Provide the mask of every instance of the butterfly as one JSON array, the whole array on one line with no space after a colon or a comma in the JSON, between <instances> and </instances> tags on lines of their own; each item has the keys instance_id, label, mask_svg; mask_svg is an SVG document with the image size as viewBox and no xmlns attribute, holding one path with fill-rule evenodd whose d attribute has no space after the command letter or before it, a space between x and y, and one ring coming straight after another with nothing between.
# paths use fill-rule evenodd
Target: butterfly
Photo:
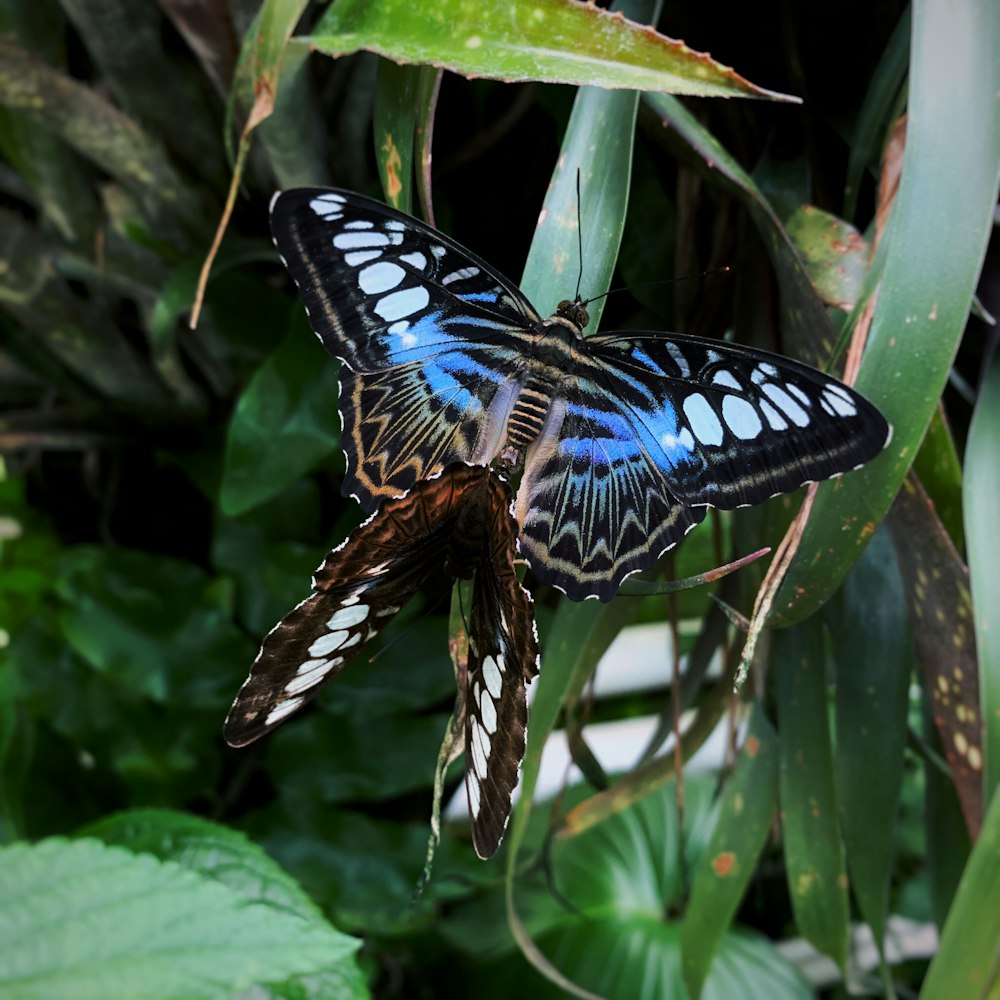
<instances>
[{"instance_id":1,"label":"butterfly","mask_svg":"<svg viewBox=\"0 0 1000 1000\"><path fill-rule=\"evenodd\" d=\"M577 599L610 600L625 577L649 566L703 519L708 506L735 509L859 467L887 446L892 429L877 409L855 391L809 366L763 351L691 336L637 332L582 336L588 318L582 302L564 301L553 316L543 319L519 289L473 253L419 221L366 197L343 190L302 188L275 194L270 217L273 239L302 296L313 328L328 351L341 360L339 402L347 466L343 489L369 511L456 460L515 469L524 463L514 512L520 527L519 546L535 576Z\"/></svg>"},{"instance_id":2,"label":"butterfly","mask_svg":"<svg viewBox=\"0 0 1000 1000\"><path fill-rule=\"evenodd\" d=\"M538 648L531 599L513 571L518 526L511 515L512 497L508 482L494 470L455 463L434 478L419 482L402 497L389 500L325 559L314 575L312 593L268 633L225 722L224 737L231 746L242 747L270 731L308 702L325 683L340 673L391 620L432 572L443 564L454 577L473 580L468 627L468 658L464 674L465 777L475 849L483 859L493 856L504 834L526 744L527 707L526 688L538 671Z\"/></svg>"}]
</instances>

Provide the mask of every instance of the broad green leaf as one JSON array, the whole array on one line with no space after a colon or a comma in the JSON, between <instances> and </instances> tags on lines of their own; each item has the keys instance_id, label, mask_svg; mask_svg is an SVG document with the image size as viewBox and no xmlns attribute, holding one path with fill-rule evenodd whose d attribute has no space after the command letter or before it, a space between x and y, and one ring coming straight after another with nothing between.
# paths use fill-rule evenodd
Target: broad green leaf
<instances>
[{"instance_id":1,"label":"broad green leaf","mask_svg":"<svg viewBox=\"0 0 1000 1000\"><path fill-rule=\"evenodd\" d=\"M862 915L883 948L889 911L889 889L896 846L896 826L903 776L904 753L907 739L908 690L914 661L905 593L888 530L880 529L825 610L824 619L830 631L836 674L836 753L834 762L838 805L853 890Z\"/></svg>"},{"instance_id":2,"label":"broad green leaf","mask_svg":"<svg viewBox=\"0 0 1000 1000\"><path fill-rule=\"evenodd\" d=\"M86 839L75 841L49 839L36 845L20 844L0 849L0 992L26 1000L107 1000L112 997L145 997L154 1000L221 1000L258 983L281 980L350 962L359 944L314 919L305 919L274 906L246 900L216 880L202 877L180 865Z\"/></svg>"},{"instance_id":3,"label":"broad green leaf","mask_svg":"<svg viewBox=\"0 0 1000 1000\"><path fill-rule=\"evenodd\" d=\"M686 996L682 962L683 926L667 916L680 905L690 868L698 870L715 842L710 835L717 810L711 799L709 782L689 779L685 784L684 823L678 821L675 786L673 782L576 838L560 842L553 853L553 879L569 906L563 909L561 929L543 936L542 944L559 967L572 970L575 982L602 996L617 998L657 998ZM726 930L724 922L719 929L717 954L701 994L703 1000L722 1000L733 996L808 997L806 986L766 941ZM769 814L750 836L760 848L774 807L775 749L771 759L772 776ZM761 815L760 804L749 805L756 819Z\"/></svg>"},{"instance_id":4,"label":"broad green leaf","mask_svg":"<svg viewBox=\"0 0 1000 1000\"><path fill-rule=\"evenodd\" d=\"M931 965L920 995L922 1000L950 1000L963 996L995 999L1000 993L997 958L1000 939L1000 908L996 905L1000 890L1000 795L994 794L979 837L971 853L944 928L939 949Z\"/></svg>"},{"instance_id":5,"label":"broad green leaf","mask_svg":"<svg viewBox=\"0 0 1000 1000\"><path fill-rule=\"evenodd\" d=\"M992 223L1000 169L1000 116L996 112L996 95L1000 89L1000 61L996 60L995 41L1000 35L1000 7L992 0L973 0L954 9L926 0L914 3L907 137L902 179L885 239L886 257L866 351L855 387L879 405L895 428L887 453L843 479L821 485L797 556L785 577L769 623L783 626L805 618L828 598L862 550L899 489L937 405L967 319Z\"/></svg>"},{"instance_id":6,"label":"broad green leaf","mask_svg":"<svg viewBox=\"0 0 1000 1000\"><path fill-rule=\"evenodd\" d=\"M627 209L638 95L585 88L578 92L524 268L521 288L543 316L552 314L561 300L574 297L578 281L583 300L602 295L608 290L618 254ZM600 299L589 306L591 332L598 327L606 299ZM594 154L594 136L601 136L601 155Z\"/></svg>"},{"instance_id":7,"label":"broad green leaf","mask_svg":"<svg viewBox=\"0 0 1000 1000\"><path fill-rule=\"evenodd\" d=\"M305 318L297 307L289 336L257 371L239 399L228 430L225 462L219 502L225 515L237 516L280 494L303 475L334 455L339 444L338 389L337 382L338 364L326 354L316 338L305 329Z\"/></svg>"},{"instance_id":8,"label":"broad green leaf","mask_svg":"<svg viewBox=\"0 0 1000 1000\"><path fill-rule=\"evenodd\" d=\"M778 738L759 704L755 704L741 753L735 769L723 786L716 823L711 838L694 872L690 900L683 918L682 937L684 983L691 996L697 998L715 966L716 958L755 869L756 863L770 835L778 798Z\"/></svg>"},{"instance_id":9,"label":"broad green leaf","mask_svg":"<svg viewBox=\"0 0 1000 1000\"><path fill-rule=\"evenodd\" d=\"M592 5L563 0L518 0L478 3L473 0L442 0L432 5L399 0L338 0L322 17L305 41L319 52L339 56L367 48L397 62L430 63L463 75L506 80L534 80L637 90L655 90L703 96L752 96L783 100L796 100L753 85L730 69L643 24Z\"/></svg>"},{"instance_id":10,"label":"broad green leaf","mask_svg":"<svg viewBox=\"0 0 1000 1000\"><path fill-rule=\"evenodd\" d=\"M174 862L198 874L218 881L249 902L263 902L310 920L324 921L322 912L296 881L260 848L240 832L196 816L165 809L143 809L114 814L89 825L80 832L80 836L91 837L133 852L155 855L162 861Z\"/></svg>"},{"instance_id":11,"label":"broad green leaf","mask_svg":"<svg viewBox=\"0 0 1000 1000\"><path fill-rule=\"evenodd\" d=\"M995 352L981 386L965 453L965 478L964 505L980 684L981 716L984 723L983 758L983 801L987 803L994 797L1000 778L1000 597L1000 551L996 523L997 498L1000 493L1000 354Z\"/></svg>"},{"instance_id":12,"label":"broad green leaf","mask_svg":"<svg viewBox=\"0 0 1000 1000\"><path fill-rule=\"evenodd\" d=\"M771 658L777 704L780 739L780 796L785 858L789 891L798 929L818 950L829 956L843 969L847 963L848 911L847 880L834 784L833 760L828 719L823 633L820 621L816 617L794 628L776 633L772 638Z\"/></svg>"}]
</instances>

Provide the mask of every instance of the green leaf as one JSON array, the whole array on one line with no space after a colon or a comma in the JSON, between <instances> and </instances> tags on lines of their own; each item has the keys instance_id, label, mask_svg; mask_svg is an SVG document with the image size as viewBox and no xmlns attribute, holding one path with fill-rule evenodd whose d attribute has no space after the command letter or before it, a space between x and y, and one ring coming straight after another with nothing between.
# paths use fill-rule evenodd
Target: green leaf
<instances>
[{"instance_id":1,"label":"green leaf","mask_svg":"<svg viewBox=\"0 0 1000 1000\"><path fill-rule=\"evenodd\" d=\"M338 364L326 354L316 337L306 330L305 316L297 307L289 336L256 372L239 399L228 430L224 470L219 499L220 508L227 516L237 516L271 499L336 452L339 444L338 389L337 382Z\"/></svg>"},{"instance_id":2,"label":"green leaf","mask_svg":"<svg viewBox=\"0 0 1000 1000\"><path fill-rule=\"evenodd\" d=\"M833 215L811 205L802 205L787 219L786 228L789 236L797 246L817 293L825 304L849 311L853 307L861 292L867 268L869 248L861 235L854 227Z\"/></svg>"},{"instance_id":3,"label":"green leaf","mask_svg":"<svg viewBox=\"0 0 1000 1000\"><path fill-rule=\"evenodd\" d=\"M674 782L577 837L559 841L553 853L553 881L569 905L563 908L560 929L541 938L546 951L561 968L572 969L576 983L605 997L678 997L686 995L681 955L683 927L666 916L682 901L688 868L698 865L699 870L714 842L710 838L715 813L709 781L688 780L685 784L684 824L679 824ZM726 930L723 923L717 938L718 950L701 995L706 1000L743 996L808 997L807 987L767 941ZM776 747L771 756L771 805L773 814ZM753 816L760 817L760 805L752 804ZM762 823L765 838L770 814Z\"/></svg>"},{"instance_id":4,"label":"green leaf","mask_svg":"<svg viewBox=\"0 0 1000 1000\"><path fill-rule=\"evenodd\" d=\"M835 771L837 796L852 885L862 915L872 930L877 944L883 948L889 910L889 895L907 735L908 693L914 658L903 586L889 533L880 529L826 609L825 618L831 633L836 675L836 744Z\"/></svg>"},{"instance_id":5,"label":"green leaf","mask_svg":"<svg viewBox=\"0 0 1000 1000\"><path fill-rule=\"evenodd\" d=\"M0 104L23 112L32 122L51 131L89 160L116 179L137 198L159 230L156 237L182 247L191 246L192 236L203 232L208 215L200 190L186 183L175 169L158 137L148 132L97 92L46 64L9 40L0 40Z\"/></svg>"},{"instance_id":6,"label":"green leaf","mask_svg":"<svg viewBox=\"0 0 1000 1000\"><path fill-rule=\"evenodd\" d=\"M871 78L868 90L855 122L851 138L844 196L844 216L848 221L854 218L861 182L866 170L878 171L887 133L907 75L912 14L910 5L906 5Z\"/></svg>"},{"instance_id":7,"label":"green leaf","mask_svg":"<svg viewBox=\"0 0 1000 1000\"><path fill-rule=\"evenodd\" d=\"M20 844L0 849L0 992L26 1000L107 1000L114 997L145 997L151 1000L220 1000L256 984L319 971L350 961L358 943L319 923L262 903L249 903L220 883L175 864L91 840L67 841L53 838L35 845Z\"/></svg>"},{"instance_id":8,"label":"green leaf","mask_svg":"<svg viewBox=\"0 0 1000 1000\"><path fill-rule=\"evenodd\" d=\"M1000 6L990 0L974 0L953 11L929 0L914 3L908 126L902 179L885 240L887 252L867 346L856 388L879 405L895 428L887 453L843 479L821 485L801 545L776 598L769 624L786 625L809 616L833 592L871 536L897 492L935 410L966 323L992 225L1000 168L1000 116L996 112L996 95L1000 90L1000 61L996 60L995 40L1000 34Z\"/></svg>"},{"instance_id":9,"label":"green leaf","mask_svg":"<svg viewBox=\"0 0 1000 1000\"><path fill-rule=\"evenodd\" d=\"M139 853L153 854L162 861L172 861L196 873L216 880L249 902L264 902L307 919L323 920L322 912L296 881L260 848L242 833L198 817L165 809L143 809L114 814L89 825L80 832L80 836L89 837Z\"/></svg>"},{"instance_id":10,"label":"green leaf","mask_svg":"<svg viewBox=\"0 0 1000 1000\"><path fill-rule=\"evenodd\" d=\"M730 69L672 39L658 34L651 28L595 6L556 0L511 0L507 3L478 3L473 0L441 0L430 6L405 0L340 0L329 8L305 41L319 52L340 56L366 48L397 62L430 63L463 75L506 80L534 80L636 90L656 90L704 96L754 96L782 100L796 100L755 86Z\"/></svg>"},{"instance_id":11,"label":"green leaf","mask_svg":"<svg viewBox=\"0 0 1000 1000\"><path fill-rule=\"evenodd\" d=\"M996 904L1000 891L1000 795L994 794L980 834L962 876L958 891L945 924L939 949L931 965L920 995L922 1000L949 1000L961 996L995 998L998 991L998 942L1000 938L1000 908Z\"/></svg>"},{"instance_id":12,"label":"green leaf","mask_svg":"<svg viewBox=\"0 0 1000 1000\"><path fill-rule=\"evenodd\" d=\"M892 532L911 610L916 653L926 695L933 707L933 717L950 770L950 777L959 798L969 831L975 833L981 820L983 762L979 683L974 628L974 611L969 586L968 571L918 481L911 473L906 479L886 521Z\"/></svg>"},{"instance_id":13,"label":"green leaf","mask_svg":"<svg viewBox=\"0 0 1000 1000\"><path fill-rule=\"evenodd\" d=\"M382 58L379 62L376 96L373 119L376 157L383 191L389 204L401 211L412 213L414 182L414 147L417 113L417 98L421 77L428 68L400 65Z\"/></svg>"},{"instance_id":14,"label":"green leaf","mask_svg":"<svg viewBox=\"0 0 1000 1000\"><path fill-rule=\"evenodd\" d=\"M759 705L755 704L741 754L734 771L724 785L714 831L694 873L690 900L684 916L682 938L684 983L691 996L697 998L714 968L720 946L724 944L728 929L746 890L758 859L769 837L778 799L778 738Z\"/></svg>"},{"instance_id":15,"label":"green leaf","mask_svg":"<svg viewBox=\"0 0 1000 1000\"><path fill-rule=\"evenodd\" d=\"M985 803L993 799L1000 780L1000 631L997 627L996 615L1000 604L1000 553L997 542L997 498L1000 494L1000 464L996 458L1000 453L1000 352L995 352L982 383L971 426L965 456L965 480L964 507L968 541L968 554L974 612L976 647L979 664L981 714L984 724L983 754L984 758L983 795Z\"/></svg>"},{"instance_id":16,"label":"green leaf","mask_svg":"<svg viewBox=\"0 0 1000 1000\"><path fill-rule=\"evenodd\" d=\"M107 675L117 684L159 702L176 701L191 708L216 710L225 705L232 678L232 663L246 662L251 646L210 599L211 582L203 570L190 564L146 553L93 547L79 547L63 553L57 590L64 604L58 617L67 642L94 670ZM218 664L222 669L206 670L203 664Z\"/></svg>"},{"instance_id":17,"label":"green leaf","mask_svg":"<svg viewBox=\"0 0 1000 1000\"><path fill-rule=\"evenodd\" d=\"M788 886L799 932L820 951L830 956L842 969L846 966L848 935L847 877L839 828L827 707L823 635L820 621L814 618L795 628L775 633L772 643L772 661L775 680L780 738L780 796Z\"/></svg>"}]
</instances>

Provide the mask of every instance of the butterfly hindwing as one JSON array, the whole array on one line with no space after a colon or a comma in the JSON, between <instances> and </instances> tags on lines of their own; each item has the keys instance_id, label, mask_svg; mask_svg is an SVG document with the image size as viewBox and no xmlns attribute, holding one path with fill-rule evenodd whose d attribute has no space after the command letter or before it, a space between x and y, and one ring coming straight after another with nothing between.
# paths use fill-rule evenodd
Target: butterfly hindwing
<instances>
[{"instance_id":1,"label":"butterfly hindwing","mask_svg":"<svg viewBox=\"0 0 1000 1000\"><path fill-rule=\"evenodd\" d=\"M231 745L243 746L265 734L312 699L324 683L341 672L390 621L440 563L465 492L476 480L459 474L422 482L406 496L388 502L328 555L314 577L314 594L301 603L268 634L225 723L224 736Z\"/></svg>"},{"instance_id":2,"label":"butterfly hindwing","mask_svg":"<svg viewBox=\"0 0 1000 1000\"><path fill-rule=\"evenodd\" d=\"M510 513L510 489L500 477L490 476L484 512L487 544L482 545L474 580L469 626L469 649L466 690L465 771L474 845L478 855L485 860L494 854L505 832L526 746L527 716L526 684L537 674L538 653L531 599L516 577L513 564L518 526Z\"/></svg>"}]
</instances>

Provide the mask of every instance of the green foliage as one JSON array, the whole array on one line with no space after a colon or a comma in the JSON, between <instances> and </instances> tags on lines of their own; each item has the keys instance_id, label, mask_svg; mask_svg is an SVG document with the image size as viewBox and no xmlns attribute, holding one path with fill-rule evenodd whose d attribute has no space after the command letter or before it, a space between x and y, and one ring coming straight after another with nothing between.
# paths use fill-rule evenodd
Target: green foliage
<instances>
[{"instance_id":1,"label":"green foliage","mask_svg":"<svg viewBox=\"0 0 1000 1000\"><path fill-rule=\"evenodd\" d=\"M622 4L618 14L564 0L414 3L410 0L277 0L241 6L0 0L0 971L3 997L288 997L557 995L556 986L614 996L809 996L773 941L803 936L836 960L854 988L918 991L927 959L861 971L847 967L851 934L863 920L881 947L894 917L935 920L945 929L924 993L995 990L998 721L995 635L997 362L986 372L981 321L969 321L996 198L1000 141L996 3L842 6ZM657 737L632 772L609 779L589 742L587 686L598 659L627 626L675 617L684 654L685 760L726 714L740 638L704 588L663 598L654 578L609 605L574 604L534 587L542 647L519 803L500 863L479 864L461 822L446 825L429 889L413 900L426 848L435 760L455 697L447 644L447 581L433 581L362 659L319 696L312 710L243 752L223 746L220 726L263 633L307 594L310 570L362 517L342 496L336 365L316 342L267 236L267 202L276 187L335 182L422 212L521 283L543 312L572 293L579 275L577 213L583 234L582 294L636 286L592 305L592 328L672 329L734 338L838 369L848 342L871 324L857 383L894 421L893 445L865 469L822 487L770 621L794 626L761 641L753 680L734 706L743 753L717 786L687 779L681 815L672 754L655 756L673 723L662 691L596 705L597 720L658 713ZM785 498L702 525L656 574L687 577L780 540L799 502ZM545 740L562 720L592 788L575 788L548 807L533 803ZM208 282L197 330L187 329L202 264L226 202L232 166L239 196ZM747 616L763 571L754 563L715 586L717 598Z\"/></svg>"}]
</instances>

